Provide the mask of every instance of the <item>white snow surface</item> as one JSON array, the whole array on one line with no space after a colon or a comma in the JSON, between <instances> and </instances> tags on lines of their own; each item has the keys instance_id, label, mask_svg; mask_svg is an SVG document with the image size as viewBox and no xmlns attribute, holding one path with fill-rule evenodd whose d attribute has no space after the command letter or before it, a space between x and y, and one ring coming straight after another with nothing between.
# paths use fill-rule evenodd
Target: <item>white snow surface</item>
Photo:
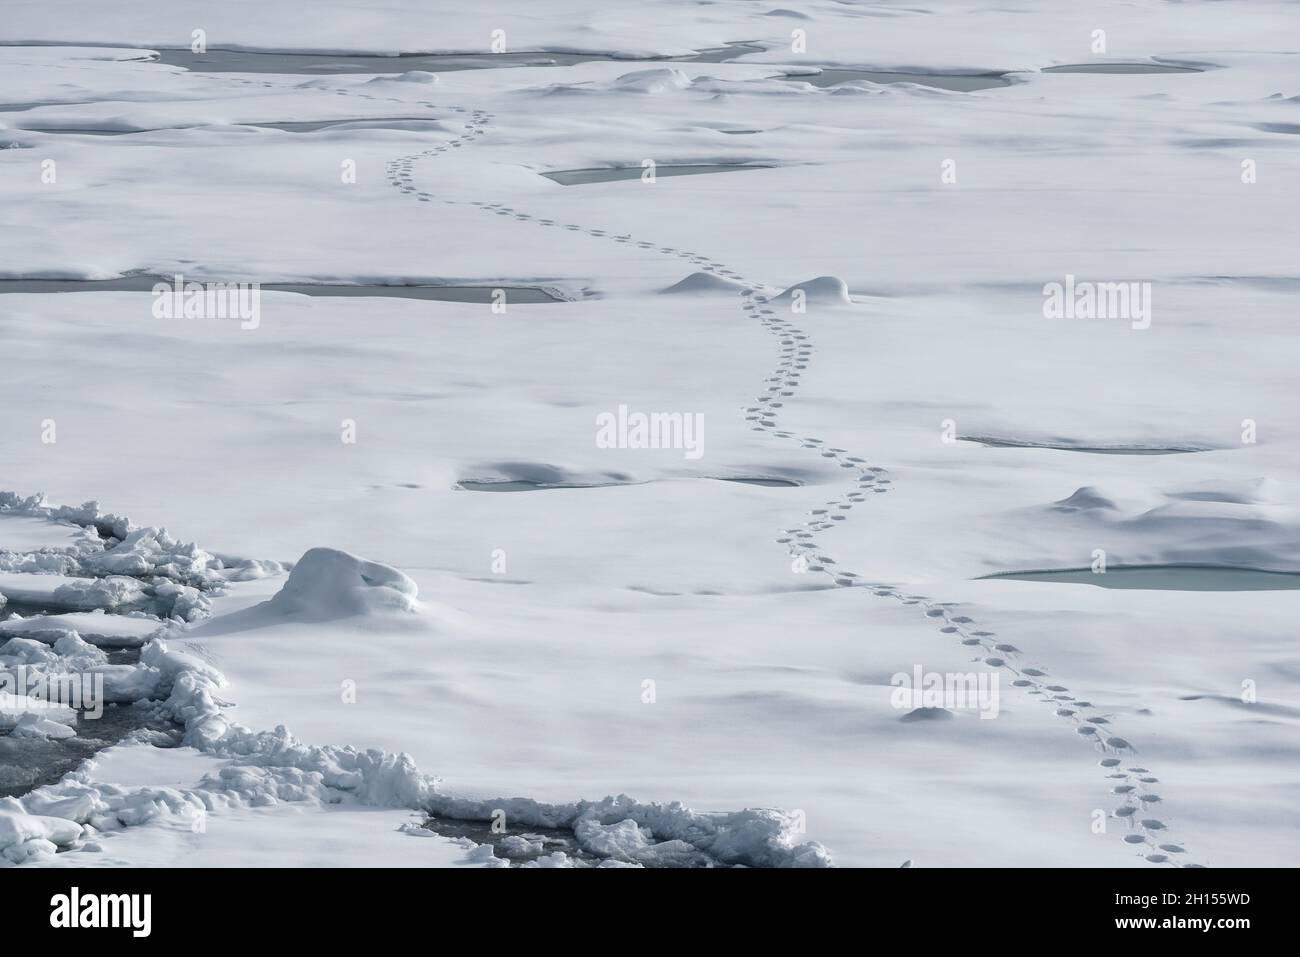
<instances>
[{"instance_id":1,"label":"white snow surface","mask_svg":"<svg viewBox=\"0 0 1300 957\"><path fill-rule=\"evenodd\" d=\"M547 285L574 301L491 310L487 304L261 293L261 324L153 318L148 292L0 293L3 357L0 493L0 597L64 613L1 622L0 666L103 673L111 701L150 701L185 726L184 748L125 747L30 795L0 800L0 857L12 864L380 863L467 866L500 860L446 838L413 839L418 812L566 827L612 862L643 864L704 855L721 864L1164 866L1164 861L1268 867L1296 860L1300 660L1293 646L1298 592L1122 589L980 577L1010 571L1146 564L1300 572L1294 304L1300 243L1300 94L1288 4L1153 3L855 4L745 4L530 2L347 2L144 0L124 10L78 0L9 0L1 24L0 188L4 275L99 280L135 274L291 282ZM488 51L493 29L505 28L510 50L677 56L743 39L763 49L727 62L613 62L329 75L194 72L149 61L150 49L185 48L200 25L213 49L380 54ZM889 679L918 665L931 672L997 671L1003 679L996 721L957 708L951 720L902 720ZM1153 283L1153 322L1044 318L1042 288L1065 278ZM706 453L597 446L595 418L619 407L703 414ZM1009 73L1010 85L968 93L869 80L828 88L777 77L825 68ZM560 187L541 172L640 166L739 164L772 168ZM1052 64L1185 63L1199 72L1115 75L1040 72ZM456 487L469 480L593 486L488 494ZM139 664L109 665L97 645L140 644ZM365 121L300 133L265 123ZM1203 450L1161 455L1097 454L1137 447ZM1143 806L1114 791L1142 778ZM1109 52L1090 52L1092 30L1105 26ZM786 488L717 480L784 479Z\"/></svg>"},{"instance_id":2,"label":"white snow surface","mask_svg":"<svg viewBox=\"0 0 1300 957\"><path fill-rule=\"evenodd\" d=\"M70 633L98 645L130 646L142 644L150 637L164 629L164 622L151 616L137 615L111 615L98 609L88 613L70 613L32 616L27 618L15 615L0 623L0 636L27 636L53 644L62 636Z\"/></svg>"},{"instance_id":3,"label":"white snow surface","mask_svg":"<svg viewBox=\"0 0 1300 957\"><path fill-rule=\"evenodd\" d=\"M338 618L388 611L414 611L419 588L411 579L396 569L378 563L363 560L337 549L312 548L297 562L284 585L265 606L267 613L285 616L306 616L308 620Z\"/></svg>"}]
</instances>

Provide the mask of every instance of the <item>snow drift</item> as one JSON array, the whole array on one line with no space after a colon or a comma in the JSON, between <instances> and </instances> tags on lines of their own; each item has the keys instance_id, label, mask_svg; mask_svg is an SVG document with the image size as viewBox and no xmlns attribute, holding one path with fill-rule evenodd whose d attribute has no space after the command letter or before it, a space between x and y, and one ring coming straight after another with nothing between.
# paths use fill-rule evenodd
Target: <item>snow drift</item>
<instances>
[{"instance_id":1,"label":"snow drift","mask_svg":"<svg viewBox=\"0 0 1300 957\"><path fill-rule=\"evenodd\" d=\"M802 293L806 302L829 305L852 305L846 281L836 276L821 276L792 285L772 300L780 302L790 302L798 292Z\"/></svg>"},{"instance_id":2,"label":"snow drift","mask_svg":"<svg viewBox=\"0 0 1300 957\"><path fill-rule=\"evenodd\" d=\"M418 589L414 581L397 569L375 562L367 561L337 549L319 547L308 550L293 569L285 585L265 606L270 610L311 620L325 620L396 611L408 612L416 609Z\"/></svg>"}]
</instances>

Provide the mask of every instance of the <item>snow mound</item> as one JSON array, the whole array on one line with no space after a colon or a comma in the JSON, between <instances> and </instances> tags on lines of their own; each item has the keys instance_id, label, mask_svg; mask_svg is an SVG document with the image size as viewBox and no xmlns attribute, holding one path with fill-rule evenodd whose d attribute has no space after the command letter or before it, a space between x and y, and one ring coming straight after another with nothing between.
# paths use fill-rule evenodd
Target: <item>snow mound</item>
<instances>
[{"instance_id":1,"label":"snow mound","mask_svg":"<svg viewBox=\"0 0 1300 957\"><path fill-rule=\"evenodd\" d=\"M898 719L905 723L940 721L955 717L954 713L941 707L923 707L911 710Z\"/></svg>"},{"instance_id":2,"label":"snow mound","mask_svg":"<svg viewBox=\"0 0 1300 957\"><path fill-rule=\"evenodd\" d=\"M1052 506L1056 511L1070 512L1083 510L1104 509L1114 510L1117 506L1114 500L1104 495L1097 489L1091 486L1085 486L1079 488L1068 497L1054 502Z\"/></svg>"},{"instance_id":3,"label":"snow mound","mask_svg":"<svg viewBox=\"0 0 1300 957\"><path fill-rule=\"evenodd\" d=\"M409 612L415 609L418 589L414 581L393 567L365 560L338 549L318 547L307 551L295 566L281 590L266 603L269 608L282 614L298 616L317 621L393 611Z\"/></svg>"},{"instance_id":4,"label":"snow mound","mask_svg":"<svg viewBox=\"0 0 1300 957\"><path fill-rule=\"evenodd\" d=\"M611 89L648 94L661 94L686 89L691 85L691 80L681 70L674 68L652 68L622 75L612 82Z\"/></svg>"},{"instance_id":5,"label":"snow mound","mask_svg":"<svg viewBox=\"0 0 1300 957\"><path fill-rule=\"evenodd\" d=\"M852 305L846 281L834 276L821 276L792 285L772 301L788 302L793 300L797 291L802 291L805 302L832 305Z\"/></svg>"},{"instance_id":6,"label":"snow mound","mask_svg":"<svg viewBox=\"0 0 1300 957\"><path fill-rule=\"evenodd\" d=\"M1104 486L1081 486L1067 497L1023 510L1033 530L1033 544L1014 558L1013 565L1023 568L1069 567L1104 541L1108 562L1115 565L1192 565L1241 568L1292 573L1300 568L1300 520L1285 491L1275 479L1264 478L1241 480L1212 480L1161 488L1114 480Z\"/></svg>"},{"instance_id":7,"label":"snow mound","mask_svg":"<svg viewBox=\"0 0 1300 957\"><path fill-rule=\"evenodd\" d=\"M390 83L394 82L433 85L439 83L439 77L432 72L416 70L389 76L382 76L366 81L366 85L381 83Z\"/></svg>"},{"instance_id":8,"label":"snow mound","mask_svg":"<svg viewBox=\"0 0 1300 957\"><path fill-rule=\"evenodd\" d=\"M733 294L737 293L744 288L742 283L706 272L698 271L693 273L671 286L661 290L661 294L716 294L720 293Z\"/></svg>"}]
</instances>

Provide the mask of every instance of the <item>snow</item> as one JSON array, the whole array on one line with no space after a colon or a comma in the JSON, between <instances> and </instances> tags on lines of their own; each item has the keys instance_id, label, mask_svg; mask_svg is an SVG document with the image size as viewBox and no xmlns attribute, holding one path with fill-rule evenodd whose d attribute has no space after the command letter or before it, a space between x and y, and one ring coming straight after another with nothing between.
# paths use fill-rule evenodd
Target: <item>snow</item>
<instances>
[{"instance_id":1,"label":"snow","mask_svg":"<svg viewBox=\"0 0 1300 957\"><path fill-rule=\"evenodd\" d=\"M206 775L219 769L223 762L219 759L193 748L183 747L162 749L136 743L128 743L107 748L99 752L84 767L88 780L115 784L127 787L161 786L166 787L193 787Z\"/></svg>"},{"instance_id":2,"label":"snow","mask_svg":"<svg viewBox=\"0 0 1300 957\"><path fill-rule=\"evenodd\" d=\"M87 530L74 524L52 523L39 518L5 515L0 517L0 549L10 552L28 552L42 549L59 550L74 550L87 538Z\"/></svg>"},{"instance_id":3,"label":"snow","mask_svg":"<svg viewBox=\"0 0 1300 957\"><path fill-rule=\"evenodd\" d=\"M414 611L418 586L411 579L395 568L361 559L340 550L320 547L308 550L295 564L286 582L266 605L266 612L282 616L306 616L308 620L320 620L389 611Z\"/></svg>"},{"instance_id":4,"label":"snow","mask_svg":"<svg viewBox=\"0 0 1300 957\"><path fill-rule=\"evenodd\" d=\"M17 694L6 691L0 695L0 725L10 729L25 718L42 717L61 724L77 720L74 708L61 707L52 702L33 698L24 694Z\"/></svg>"},{"instance_id":5,"label":"snow","mask_svg":"<svg viewBox=\"0 0 1300 957\"><path fill-rule=\"evenodd\" d=\"M96 278L141 272L243 280L548 285L574 301L493 311L481 304L262 294L262 323L153 319L144 293L0 294L6 368L0 505L0 596L68 613L0 621L0 664L103 673L110 699L164 709L186 727L182 749L133 748L0 812L63 825L11 824L5 859L60 863L494 863L488 851L399 829L426 811L570 826L611 861L882 865L1150 865L1121 836L1113 775L1148 766L1167 826L1197 864L1278 865L1300 853L1293 813L1300 678L1293 651L1295 591L1201 593L983 578L1018 569L1088 568L1099 548L1112 566L1182 564L1297 571L1294 279L1298 104L1284 5L1018 2L980 9L958 4L663 5L502 0L462 10L406 0L383 4L267 2L142 2L123 12L80 0L12 0L0 40L128 44L131 48L0 46L4 140L25 148L0 151L6 275ZM321 76L194 72L147 61L147 49L186 46L201 23L213 48L345 52L486 51L498 27L514 50L680 55L742 39L762 48L729 62L610 62ZM999 717L912 718L889 704L893 673L979 671L1006 662ZM1042 289L1065 278L1153 283L1153 324L1044 318ZM597 447L595 420L618 407L703 414L705 454ZM779 77L834 67L907 72L1009 72L1010 86L967 93L865 79L829 88ZM639 167L683 165L764 168L561 187L545 171ZM1099 61L1193 63L1201 72L1121 75L1040 72L1049 65ZM1053 693L1086 702L1139 756L1091 745ZM142 649L139 664L107 664L66 637ZM591 486L482 494L457 485L491 480ZM772 488L713 481L718 476L785 478L798 487ZM310 135L247 125L339 121ZM1090 54L1091 31L1103 25L1109 53ZM58 161L57 183L39 183L43 158ZM58 422L57 443L39 441L43 419ZM793 567L805 545L819 571ZM1168 455L1096 454L1138 447Z\"/></svg>"},{"instance_id":6,"label":"snow","mask_svg":"<svg viewBox=\"0 0 1300 957\"><path fill-rule=\"evenodd\" d=\"M75 588L78 584L74 579L60 575L31 575L18 573L0 572L0 592L11 600L27 604L50 605L54 604L56 590L67 587ZM63 595L72 595L69 591Z\"/></svg>"},{"instance_id":7,"label":"snow","mask_svg":"<svg viewBox=\"0 0 1300 957\"><path fill-rule=\"evenodd\" d=\"M691 80L683 71L673 68L657 68L623 74L615 79L610 86L611 90L622 92L657 94L684 89L690 85Z\"/></svg>"},{"instance_id":8,"label":"snow","mask_svg":"<svg viewBox=\"0 0 1300 957\"><path fill-rule=\"evenodd\" d=\"M416 841L399 829L414 818L411 811L350 806L308 806L288 803L270 807L237 809L209 818L204 832L196 833L189 822L162 821L152 826L116 831L110 839L92 842L99 850L82 848L36 861L43 866L86 867L143 866L164 867L284 867L291 861L295 867L388 867L413 868L477 866L469 859L469 850L459 842L437 838Z\"/></svg>"},{"instance_id":9,"label":"snow","mask_svg":"<svg viewBox=\"0 0 1300 957\"><path fill-rule=\"evenodd\" d=\"M772 300L788 306L800 293L804 302L813 302L820 305L851 304L852 302L847 285L843 279L833 276L821 276L790 286Z\"/></svg>"},{"instance_id":10,"label":"snow","mask_svg":"<svg viewBox=\"0 0 1300 957\"><path fill-rule=\"evenodd\" d=\"M32 712L27 712L19 717L8 733L13 737L26 737L46 739L50 738L63 739L76 735L75 729L52 719Z\"/></svg>"},{"instance_id":11,"label":"snow","mask_svg":"<svg viewBox=\"0 0 1300 957\"><path fill-rule=\"evenodd\" d=\"M108 615L101 608L87 613L70 613L34 616L26 618L16 615L0 622L0 636L26 636L53 643L64 635L72 633L96 645L116 647L141 645L164 627L164 622L151 616Z\"/></svg>"},{"instance_id":12,"label":"snow","mask_svg":"<svg viewBox=\"0 0 1300 957\"><path fill-rule=\"evenodd\" d=\"M55 846L68 846L81 835L81 827L61 818L27 814L15 814L0 806L0 858L11 864L22 862L34 852L43 851L47 846L52 851Z\"/></svg>"},{"instance_id":13,"label":"snow","mask_svg":"<svg viewBox=\"0 0 1300 957\"><path fill-rule=\"evenodd\" d=\"M439 80L438 75L425 71L408 71L392 76L376 77L368 81L366 85L381 85L389 83L411 83L429 85L437 84Z\"/></svg>"},{"instance_id":14,"label":"snow","mask_svg":"<svg viewBox=\"0 0 1300 957\"><path fill-rule=\"evenodd\" d=\"M703 272L694 272L661 292L665 294L673 295L690 294L738 294L742 288L742 284L734 280Z\"/></svg>"}]
</instances>

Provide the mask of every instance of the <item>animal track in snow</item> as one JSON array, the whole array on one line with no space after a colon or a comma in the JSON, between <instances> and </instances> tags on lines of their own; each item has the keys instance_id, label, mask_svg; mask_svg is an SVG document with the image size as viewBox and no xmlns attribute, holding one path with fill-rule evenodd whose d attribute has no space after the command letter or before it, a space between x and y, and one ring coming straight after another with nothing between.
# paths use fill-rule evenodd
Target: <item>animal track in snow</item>
<instances>
[{"instance_id":1,"label":"animal track in snow","mask_svg":"<svg viewBox=\"0 0 1300 957\"><path fill-rule=\"evenodd\" d=\"M810 512L802 525L783 530L774 541L786 547L796 567L827 576L835 588L862 588L874 596L923 607L925 617L937 623L939 632L977 653L976 661L1014 676L1011 685L1053 707L1052 716L1072 726L1077 734L1106 755L1100 763L1112 781L1111 796L1122 800L1109 815L1126 826L1123 842L1140 848L1139 852L1149 863L1193 867L1202 866L1180 860L1187 852L1181 843L1154 836L1168 830L1163 820L1138 815L1163 800L1148 787L1157 781L1143 768L1119 769L1122 761L1113 755L1137 753L1128 740L1112 733L1110 717L1091 714L1092 703L1073 699L1067 686L1053 681L1045 669L1018 666L1019 648L996 640L996 632L980 629L974 619L924 595L904 594L894 585L871 581L853 570L840 567L817 541L817 534L841 526L854 507L868 501L867 494L887 494L894 486L888 470L814 436L799 435L781 426L787 399L795 397L816 347L806 330L778 314L765 287L707 256L598 228L541 218L504 204L440 198L413 185L413 163L470 143L486 133L493 114L473 109L461 135L442 145L403 156L388 163L389 183L421 200L470 207L546 228L558 228L680 259L738 283L741 312L776 340L778 360L760 393L742 407L751 430L807 450L853 474L843 494ZM452 112L464 114L467 108L449 107ZM436 111L436 105L422 100L420 104Z\"/></svg>"}]
</instances>

